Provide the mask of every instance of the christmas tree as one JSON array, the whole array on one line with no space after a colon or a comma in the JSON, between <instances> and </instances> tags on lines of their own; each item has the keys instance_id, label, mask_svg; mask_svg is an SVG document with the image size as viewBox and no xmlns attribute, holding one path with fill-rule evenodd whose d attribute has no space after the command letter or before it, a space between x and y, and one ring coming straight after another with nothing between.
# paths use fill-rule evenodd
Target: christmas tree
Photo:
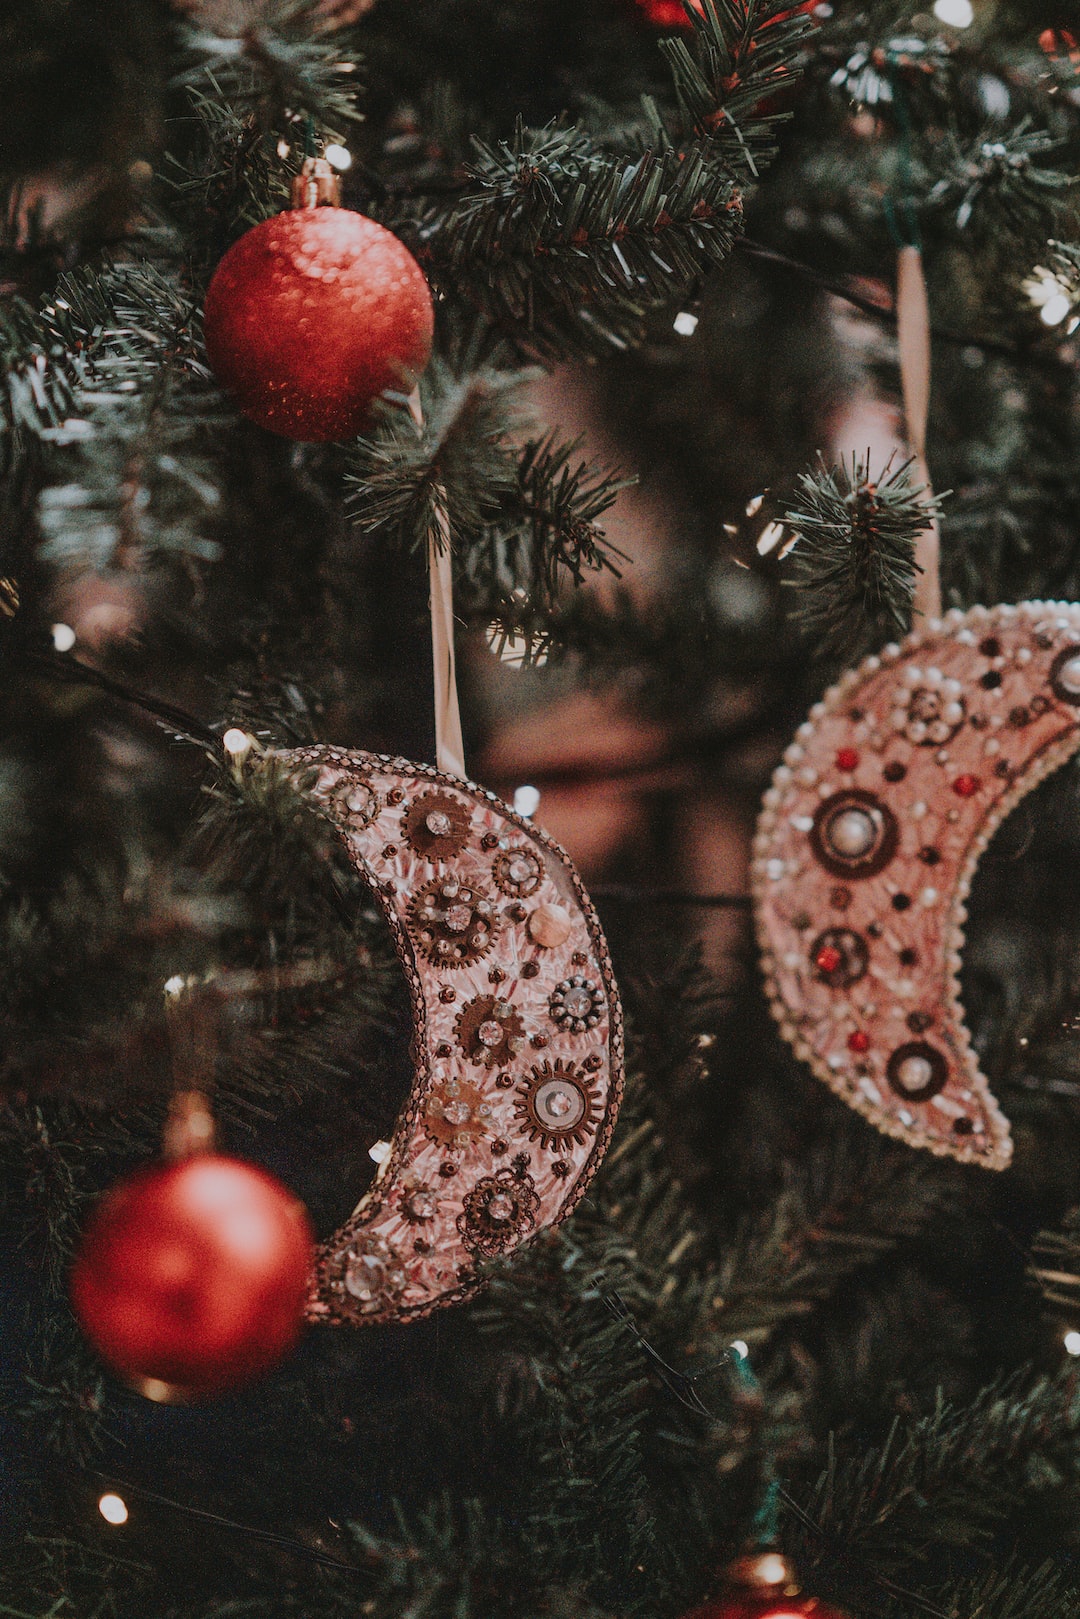
<instances>
[{"instance_id":1,"label":"christmas tree","mask_svg":"<svg viewBox=\"0 0 1080 1619\"><path fill-rule=\"evenodd\" d=\"M862 712L846 713L823 810L805 818L833 886L769 967L772 1019L756 950L748 865L761 799L812 704L866 654L893 668L939 577L926 536L939 525L942 609L1080 599L1080 212L1080 27L1064 2L716 0L10 0L0 20L0 161L4 182L0 530L0 1163L3 1217L0 1613L18 1617L624 1619L845 1613L851 1619L1066 1619L1080 1608L1080 779L1069 761L1080 678L1067 605L1020 615L1036 650L965 628L969 681L930 671L892 697L910 771L940 767L952 825L973 827L960 989L964 1026L1013 1148L1002 1173L972 1163L979 1127L932 1072L941 1002L909 1012L884 1101L872 1003L853 995L842 1058L811 1062L810 1003L871 975L879 947L924 974L903 913L937 915L942 851L863 786L864 755L889 750ZM408 838L424 875L397 895L430 950L484 955L494 929L525 928L540 954L574 918L521 911L551 836L570 852L603 925L625 1017L625 1100L607 1143L598 1080L558 1063L556 1039L527 1031L499 985L471 1023L450 989L446 1015L479 1080L503 1065L522 1140L474 1191L468 1297L427 1313L364 1308L443 1256L418 1238L396 1283L357 1237L331 1323L271 1330L186 1391L116 1373L71 1264L99 1199L172 1151L175 1167L209 1124L292 1231L292 1321L309 1274L297 1198L325 1244L415 1124L416 1009L384 908L335 828L316 766L323 746L444 768ZM514 807L515 843L494 913L432 888L459 809L445 643L451 586L466 775ZM618 1091L614 991L581 970L551 994L553 1032L600 1039ZM926 867L868 940L853 920L886 844ZM485 1130L461 1087L425 1116L453 1176L466 1173ZM1058 768L1030 793L1008 746L1054 721ZM524 1163L566 1170L565 1220L539 1218ZM156 1239L127 1209L118 1227L131 1268ZM917 401L921 341L933 360L924 459ZM577 1203L568 1166L597 1142L595 1178ZM806 871L780 861L775 880L794 917ZM293 322L283 287L302 258L307 300ZM365 825L364 785L348 778L350 826ZM420 1232L439 1197L412 1191Z\"/></svg>"}]
</instances>

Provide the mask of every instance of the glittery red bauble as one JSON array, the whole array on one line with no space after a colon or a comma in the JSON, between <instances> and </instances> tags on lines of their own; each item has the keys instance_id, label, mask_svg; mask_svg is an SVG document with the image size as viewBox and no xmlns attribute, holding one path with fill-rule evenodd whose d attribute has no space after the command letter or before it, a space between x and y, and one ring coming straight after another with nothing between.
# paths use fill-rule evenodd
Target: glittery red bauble
<instances>
[{"instance_id":1,"label":"glittery red bauble","mask_svg":"<svg viewBox=\"0 0 1080 1619\"><path fill-rule=\"evenodd\" d=\"M658 28L680 28L689 29L691 25L681 0L634 0L648 21ZM778 22L798 13L812 13L820 0L802 0L801 4L796 5L772 18L769 22ZM699 0L690 0L694 9L702 13L703 8Z\"/></svg>"},{"instance_id":2,"label":"glittery red bauble","mask_svg":"<svg viewBox=\"0 0 1080 1619\"><path fill-rule=\"evenodd\" d=\"M247 417L275 433L304 442L352 438L368 424L371 404L386 390L409 391L428 362L433 334L433 306L426 279L412 255L394 235L368 218L342 207L291 208L255 227L238 240L219 263L207 292L204 322L206 346L214 372Z\"/></svg>"},{"instance_id":3,"label":"glittery red bauble","mask_svg":"<svg viewBox=\"0 0 1080 1619\"><path fill-rule=\"evenodd\" d=\"M744 1591L735 1591L704 1605L686 1615L684 1619L848 1619L841 1611L819 1599L800 1594L796 1596L761 1595Z\"/></svg>"},{"instance_id":4,"label":"glittery red bauble","mask_svg":"<svg viewBox=\"0 0 1080 1619\"><path fill-rule=\"evenodd\" d=\"M202 1154L178 1162L144 1167L108 1191L88 1220L71 1273L71 1294L78 1319L102 1358L120 1375L156 1399L211 1396L243 1383L269 1369L295 1344L300 1332L312 1258L313 1235L304 1206L272 1176L251 1164L214 1154Z\"/></svg>"}]
</instances>

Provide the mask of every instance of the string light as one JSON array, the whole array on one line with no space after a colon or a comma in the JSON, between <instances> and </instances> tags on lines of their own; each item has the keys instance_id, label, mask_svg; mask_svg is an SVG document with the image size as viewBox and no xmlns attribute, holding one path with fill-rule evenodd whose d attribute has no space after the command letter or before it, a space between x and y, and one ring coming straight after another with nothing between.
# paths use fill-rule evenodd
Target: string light
<instances>
[{"instance_id":1,"label":"string light","mask_svg":"<svg viewBox=\"0 0 1080 1619\"><path fill-rule=\"evenodd\" d=\"M236 766L242 764L250 752L255 741L250 735L239 728L234 727L227 730L222 737L222 745L229 758L231 765Z\"/></svg>"},{"instance_id":2,"label":"string light","mask_svg":"<svg viewBox=\"0 0 1080 1619\"><path fill-rule=\"evenodd\" d=\"M730 1346L731 1351L741 1360L747 1359L749 1355L749 1346L745 1341L740 1339L732 1342Z\"/></svg>"},{"instance_id":3,"label":"string light","mask_svg":"<svg viewBox=\"0 0 1080 1619\"><path fill-rule=\"evenodd\" d=\"M1071 306L1068 297L1063 293L1057 291L1044 302L1040 311L1040 319L1046 326L1054 326L1060 324L1069 314Z\"/></svg>"},{"instance_id":4,"label":"string light","mask_svg":"<svg viewBox=\"0 0 1080 1619\"><path fill-rule=\"evenodd\" d=\"M755 1578L760 1582L772 1585L783 1585L788 1581L789 1569L783 1557L776 1553L767 1553L756 1560L754 1567ZM779 1615L773 1619L783 1619Z\"/></svg>"},{"instance_id":5,"label":"string light","mask_svg":"<svg viewBox=\"0 0 1080 1619\"><path fill-rule=\"evenodd\" d=\"M1069 285L1053 272L1038 265L1031 276L1023 282L1023 290L1038 309L1041 322L1048 327L1058 326L1073 313L1073 298ZM1074 315L1066 330L1071 334L1080 322L1080 316Z\"/></svg>"},{"instance_id":6,"label":"string light","mask_svg":"<svg viewBox=\"0 0 1080 1619\"><path fill-rule=\"evenodd\" d=\"M324 150L324 158L338 171L344 172L350 168L353 160L350 151L339 143L329 143Z\"/></svg>"},{"instance_id":7,"label":"string light","mask_svg":"<svg viewBox=\"0 0 1080 1619\"><path fill-rule=\"evenodd\" d=\"M121 1525L127 1522L129 1515L126 1504L120 1496L114 1493L104 1493L98 1501L98 1509L102 1517L109 1523L115 1526Z\"/></svg>"},{"instance_id":8,"label":"string light","mask_svg":"<svg viewBox=\"0 0 1080 1619\"><path fill-rule=\"evenodd\" d=\"M678 335L688 337L693 336L699 323L699 317L688 311L681 311L676 316L673 324L674 330Z\"/></svg>"},{"instance_id":9,"label":"string light","mask_svg":"<svg viewBox=\"0 0 1080 1619\"><path fill-rule=\"evenodd\" d=\"M935 0L934 13L938 20L956 28L967 28L974 21L974 11L970 0Z\"/></svg>"},{"instance_id":10,"label":"string light","mask_svg":"<svg viewBox=\"0 0 1080 1619\"><path fill-rule=\"evenodd\" d=\"M522 785L516 789L513 798L513 808L516 813L526 818L532 817L539 805L541 793L534 785Z\"/></svg>"},{"instance_id":11,"label":"string light","mask_svg":"<svg viewBox=\"0 0 1080 1619\"><path fill-rule=\"evenodd\" d=\"M68 652L75 645L76 639L75 631L68 625L64 623L56 623L51 628L52 639L55 650L62 653Z\"/></svg>"},{"instance_id":12,"label":"string light","mask_svg":"<svg viewBox=\"0 0 1080 1619\"><path fill-rule=\"evenodd\" d=\"M1076 1357L1080 1357L1080 1332L1072 1330L1065 1333L1063 1342L1066 1352L1071 1356Z\"/></svg>"}]
</instances>

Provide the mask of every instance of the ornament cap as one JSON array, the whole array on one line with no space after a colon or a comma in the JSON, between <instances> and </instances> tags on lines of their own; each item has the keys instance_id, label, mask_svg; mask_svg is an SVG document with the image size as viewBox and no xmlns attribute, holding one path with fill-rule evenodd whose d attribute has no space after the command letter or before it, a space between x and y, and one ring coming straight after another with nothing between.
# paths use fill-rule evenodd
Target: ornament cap
<instances>
[{"instance_id":1,"label":"ornament cap","mask_svg":"<svg viewBox=\"0 0 1080 1619\"><path fill-rule=\"evenodd\" d=\"M305 159L301 172L293 178L291 186L291 208L296 209L312 208L323 206L340 207L342 199L341 179L325 158L310 157Z\"/></svg>"},{"instance_id":2,"label":"ornament cap","mask_svg":"<svg viewBox=\"0 0 1080 1619\"><path fill-rule=\"evenodd\" d=\"M730 1589L763 1596L773 1595L796 1596L801 1589L792 1563L775 1550L759 1550L734 1561L725 1572L725 1582Z\"/></svg>"}]
</instances>

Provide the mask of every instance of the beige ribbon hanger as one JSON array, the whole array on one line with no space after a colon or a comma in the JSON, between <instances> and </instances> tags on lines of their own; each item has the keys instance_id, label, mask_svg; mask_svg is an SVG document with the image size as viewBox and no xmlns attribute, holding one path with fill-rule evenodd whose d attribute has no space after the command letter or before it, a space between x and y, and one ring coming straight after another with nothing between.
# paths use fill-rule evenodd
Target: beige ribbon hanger
<instances>
[{"instance_id":1,"label":"beige ribbon hanger","mask_svg":"<svg viewBox=\"0 0 1080 1619\"><path fill-rule=\"evenodd\" d=\"M932 489L925 451L931 380L931 344L928 300L920 248L906 244L898 249L897 286L897 312L900 370L908 442L913 457L915 475L932 495ZM915 618L940 619L942 606L940 582L940 535L936 515L932 515L915 543L915 562L921 571L916 574L913 605Z\"/></svg>"},{"instance_id":2,"label":"beige ribbon hanger","mask_svg":"<svg viewBox=\"0 0 1080 1619\"><path fill-rule=\"evenodd\" d=\"M454 635L452 564L449 518L444 490L438 485L435 490L434 519L428 530L427 551L434 688L436 766L442 772L465 779L464 752L457 686ZM418 388L409 398L410 411L418 427L424 424Z\"/></svg>"}]
</instances>

